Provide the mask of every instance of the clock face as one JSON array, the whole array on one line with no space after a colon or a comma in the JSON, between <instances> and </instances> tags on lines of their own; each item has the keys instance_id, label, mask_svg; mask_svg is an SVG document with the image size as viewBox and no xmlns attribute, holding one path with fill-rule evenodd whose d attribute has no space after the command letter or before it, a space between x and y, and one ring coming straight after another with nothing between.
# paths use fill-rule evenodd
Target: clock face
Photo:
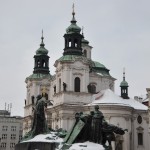
<instances>
[{"instance_id":1,"label":"clock face","mask_svg":"<svg viewBox=\"0 0 150 150\"><path fill-rule=\"evenodd\" d=\"M142 117L139 115L137 118L137 121L140 125L142 122Z\"/></svg>"}]
</instances>

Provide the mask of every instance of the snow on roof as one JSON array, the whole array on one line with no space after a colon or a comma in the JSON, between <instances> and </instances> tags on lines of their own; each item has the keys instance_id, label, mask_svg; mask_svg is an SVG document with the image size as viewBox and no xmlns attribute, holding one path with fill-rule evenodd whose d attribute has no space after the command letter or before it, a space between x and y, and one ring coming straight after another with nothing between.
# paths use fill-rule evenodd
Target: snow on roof
<instances>
[{"instance_id":1,"label":"snow on roof","mask_svg":"<svg viewBox=\"0 0 150 150\"><path fill-rule=\"evenodd\" d=\"M92 102L92 103L88 105L91 105L99 104L108 105L117 105L122 106L131 107L138 110L148 110L148 107L133 99L124 99L121 97L117 95L112 91L109 89L105 90L103 90L98 93L93 95Z\"/></svg>"},{"instance_id":2,"label":"snow on roof","mask_svg":"<svg viewBox=\"0 0 150 150\"><path fill-rule=\"evenodd\" d=\"M149 100L149 98L147 98L142 101L143 102L148 102Z\"/></svg>"},{"instance_id":3,"label":"snow on roof","mask_svg":"<svg viewBox=\"0 0 150 150\"><path fill-rule=\"evenodd\" d=\"M72 145L69 149L70 150L104 150L104 147L102 145L90 142L85 142L83 143L76 143Z\"/></svg>"},{"instance_id":4,"label":"snow on roof","mask_svg":"<svg viewBox=\"0 0 150 150\"><path fill-rule=\"evenodd\" d=\"M63 142L63 139L58 137L56 134L56 132L52 132L48 134L40 134L29 140L23 141L21 142L42 142L53 143L56 142L54 143L59 143Z\"/></svg>"}]
</instances>

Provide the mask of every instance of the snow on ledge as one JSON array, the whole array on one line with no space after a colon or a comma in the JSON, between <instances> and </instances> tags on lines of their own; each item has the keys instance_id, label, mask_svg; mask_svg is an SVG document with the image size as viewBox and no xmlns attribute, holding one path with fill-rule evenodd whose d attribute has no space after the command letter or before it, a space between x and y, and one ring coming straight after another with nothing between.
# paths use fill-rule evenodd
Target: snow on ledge
<instances>
[{"instance_id":1,"label":"snow on ledge","mask_svg":"<svg viewBox=\"0 0 150 150\"><path fill-rule=\"evenodd\" d=\"M29 140L23 141L20 143L27 142L40 142L55 143L59 143L63 142L63 139L58 137L56 134L56 132L52 132L48 134L40 134Z\"/></svg>"}]
</instances>

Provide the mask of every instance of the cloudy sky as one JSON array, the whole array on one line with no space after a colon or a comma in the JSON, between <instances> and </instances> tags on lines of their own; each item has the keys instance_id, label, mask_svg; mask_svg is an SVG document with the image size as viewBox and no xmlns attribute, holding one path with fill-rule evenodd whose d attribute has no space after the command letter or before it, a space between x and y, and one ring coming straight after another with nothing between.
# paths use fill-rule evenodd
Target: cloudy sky
<instances>
[{"instance_id":1,"label":"cloudy sky","mask_svg":"<svg viewBox=\"0 0 150 150\"><path fill-rule=\"evenodd\" d=\"M12 115L23 115L24 100L26 97L26 89L25 78L32 74L34 62L33 57L41 41L41 31L44 30L44 37L45 47L49 50L50 62L50 68L51 74L55 74L55 69L53 65L56 59L62 56L64 45L64 41L63 37L65 30L70 24L73 1L75 4L75 8L77 24L81 27L84 26L84 34L86 39L89 40L91 46L93 46L92 57L93 60L98 61L106 66L110 71L111 75L117 79L115 87L115 92L120 95L120 90L119 85L122 80L123 67L126 67L126 79L129 84L129 96L133 98L136 95L140 96L146 93L146 88L150 87L150 71L149 67L150 61L150 11L149 7L150 5L150 0L73 0L11 0L0 0L0 71L0 109L5 109L5 101L7 104L12 103Z\"/></svg>"}]
</instances>

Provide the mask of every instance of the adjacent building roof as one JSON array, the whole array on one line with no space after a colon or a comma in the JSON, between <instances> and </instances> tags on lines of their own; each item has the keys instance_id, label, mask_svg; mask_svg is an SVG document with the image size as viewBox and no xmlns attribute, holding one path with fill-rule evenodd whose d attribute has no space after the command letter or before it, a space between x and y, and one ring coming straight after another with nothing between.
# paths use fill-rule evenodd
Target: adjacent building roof
<instances>
[{"instance_id":1,"label":"adjacent building roof","mask_svg":"<svg viewBox=\"0 0 150 150\"><path fill-rule=\"evenodd\" d=\"M91 104L94 105L98 104L103 105L109 105L124 106L133 108L137 110L148 110L148 107L133 99L124 99L121 97L117 95L112 91L109 89L105 90L103 90L98 93L93 95L93 100Z\"/></svg>"}]
</instances>

